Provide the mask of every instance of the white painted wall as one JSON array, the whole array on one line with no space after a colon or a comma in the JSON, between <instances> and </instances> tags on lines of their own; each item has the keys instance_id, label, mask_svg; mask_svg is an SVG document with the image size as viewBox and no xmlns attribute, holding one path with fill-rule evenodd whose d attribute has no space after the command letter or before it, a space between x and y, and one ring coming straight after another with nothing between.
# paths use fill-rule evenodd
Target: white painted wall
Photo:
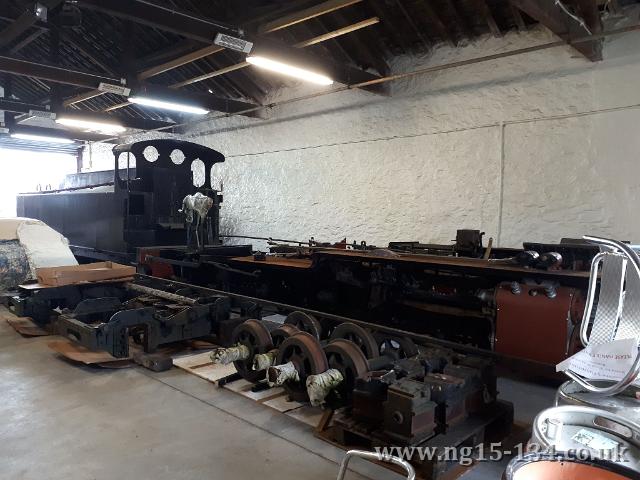
<instances>
[{"instance_id":1,"label":"white painted wall","mask_svg":"<svg viewBox=\"0 0 640 480\"><path fill-rule=\"evenodd\" d=\"M589 63L567 46L421 76L393 83L390 98L356 90L333 94L272 109L266 119L220 118L194 124L184 139L205 144L224 153L228 160L215 171L216 181L224 182L223 229L229 233L333 241L346 237L380 245L392 240L450 241L458 228L478 228L499 239L502 246L519 246L523 240L548 241L590 233L640 241L640 223L635 215L640 199L640 32L606 39L603 62ZM400 58L394 62L393 71L400 72L514 49L555 39L541 27L526 34L511 33L501 40L489 36L462 49L439 48L426 58ZM299 85L274 94L273 102L324 89Z\"/></svg>"}]
</instances>

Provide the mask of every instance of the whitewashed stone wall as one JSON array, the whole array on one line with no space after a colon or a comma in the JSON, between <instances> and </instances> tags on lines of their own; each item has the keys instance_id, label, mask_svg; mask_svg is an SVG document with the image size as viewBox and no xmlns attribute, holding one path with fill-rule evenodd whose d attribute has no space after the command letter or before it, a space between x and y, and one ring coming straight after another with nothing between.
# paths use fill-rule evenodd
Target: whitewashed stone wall
<instances>
[{"instance_id":1,"label":"whitewashed stone wall","mask_svg":"<svg viewBox=\"0 0 640 480\"><path fill-rule=\"evenodd\" d=\"M389 98L360 91L343 92L274 108L262 119L231 118L195 123L182 138L208 145L224 153L228 160L214 170L215 181L224 183L223 231L236 234L336 241L344 237L381 245L391 240L450 241L458 228L479 228L500 241L500 246L518 246L523 240L548 241L590 233L640 241L640 225L636 212L640 203L640 32L606 39L603 62L589 63L567 46L421 76L393 83ZM441 47L425 58L398 58L392 70L400 72L547 42L554 38L541 27L526 34L511 33L501 39L487 37L460 49ZM297 85L274 94L273 102L323 89Z\"/></svg>"}]
</instances>

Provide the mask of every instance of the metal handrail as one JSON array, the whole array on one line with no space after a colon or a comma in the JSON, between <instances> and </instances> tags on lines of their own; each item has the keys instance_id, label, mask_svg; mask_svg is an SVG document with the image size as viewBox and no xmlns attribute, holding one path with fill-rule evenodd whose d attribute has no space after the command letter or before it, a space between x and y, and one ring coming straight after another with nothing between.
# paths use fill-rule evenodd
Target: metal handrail
<instances>
[{"instance_id":1,"label":"metal handrail","mask_svg":"<svg viewBox=\"0 0 640 480\"><path fill-rule=\"evenodd\" d=\"M340 465L337 480L343 480L345 476L349 462L354 456L366 459L372 461L380 461L394 464L402 467L407 473L406 480L415 480L416 476L413 466L407 461L398 457L392 455L360 450L348 450Z\"/></svg>"}]
</instances>

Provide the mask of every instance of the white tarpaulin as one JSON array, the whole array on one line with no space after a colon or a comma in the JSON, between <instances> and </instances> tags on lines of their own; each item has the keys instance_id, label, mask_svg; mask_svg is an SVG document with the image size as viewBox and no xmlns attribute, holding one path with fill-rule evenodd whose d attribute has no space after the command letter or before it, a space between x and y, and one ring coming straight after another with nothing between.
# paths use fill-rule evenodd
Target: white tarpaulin
<instances>
[{"instance_id":1,"label":"white tarpaulin","mask_svg":"<svg viewBox=\"0 0 640 480\"><path fill-rule=\"evenodd\" d=\"M69 248L67 239L59 233L41 221L27 218L10 218L8 219L0 219L0 240L18 240L24 249L28 260L32 279L36 278L35 272L36 268L74 265L78 264Z\"/></svg>"}]
</instances>

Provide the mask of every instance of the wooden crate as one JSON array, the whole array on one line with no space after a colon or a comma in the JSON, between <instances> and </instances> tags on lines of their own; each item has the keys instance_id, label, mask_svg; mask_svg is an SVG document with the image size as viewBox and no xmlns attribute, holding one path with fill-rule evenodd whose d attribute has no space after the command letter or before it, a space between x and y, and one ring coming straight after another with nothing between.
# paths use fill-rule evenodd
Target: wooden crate
<instances>
[{"instance_id":1,"label":"wooden crate","mask_svg":"<svg viewBox=\"0 0 640 480\"><path fill-rule=\"evenodd\" d=\"M36 269L37 280L40 285L55 286L60 286L79 283L131 278L136 272L136 267L118 264L113 262L107 261L81 265L40 268Z\"/></svg>"}]
</instances>

